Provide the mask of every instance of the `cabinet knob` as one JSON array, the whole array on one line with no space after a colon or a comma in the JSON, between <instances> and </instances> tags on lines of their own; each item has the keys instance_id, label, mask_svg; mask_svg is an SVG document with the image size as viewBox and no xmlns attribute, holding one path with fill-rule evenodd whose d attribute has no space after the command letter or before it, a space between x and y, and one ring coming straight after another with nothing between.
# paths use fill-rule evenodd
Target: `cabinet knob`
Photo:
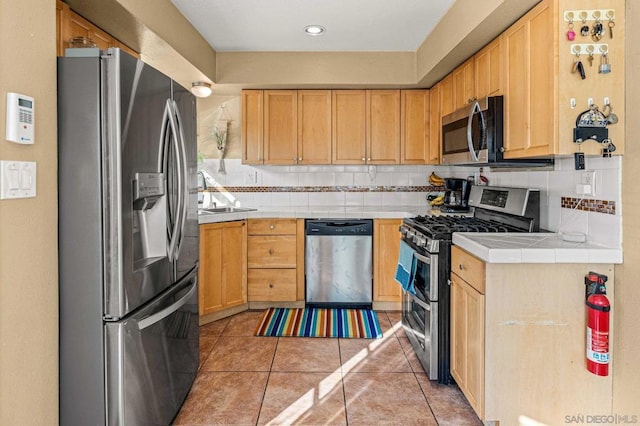
<instances>
[{"instance_id":1,"label":"cabinet knob","mask_svg":"<svg viewBox=\"0 0 640 426\"><path fill-rule=\"evenodd\" d=\"M275 286L271 283L269 283L269 288L273 288Z\"/></svg>"},{"instance_id":2,"label":"cabinet knob","mask_svg":"<svg viewBox=\"0 0 640 426\"><path fill-rule=\"evenodd\" d=\"M362 161L366 161L365 157L362 157Z\"/></svg>"},{"instance_id":3,"label":"cabinet knob","mask_svg":"<svg viewBox=\"0 0 640 426\"><path fill-rule=\"evenodd\" d=\"M459 264L459 268L460 270L464 270L465 268L463 264Z\"/></svg>"},{"instance_id":4,"label":"cabinet knob","mask_svg":"<svg viewBox=\"0 0 640 426\"><path fill-rule=\"evenodd\" d=\"M367 161L371 161L371 157L368 157Z\"/></svg>"},{"instance_id":5,"label":"cabinet knob","mask_svg":"<svg viewBox=\"0 0 640 426\"><path fill-rule=\"evenodd\" d=\"M274 254L274 250L273 249L269 249L269 255L273 255Z\"/></svg>"},{"instance_id":6,"label":"cabinet knob","mask_svg":"<svg viewBox=\"0 0 640 426\"><path fill-rule=\"evenodd\" d=\"M298 157L298 160L299 162L302 161L302 157Z\"/></svg>"},{"instance_id":7,"label":"cabinet knob","mask_svg":"<svg viewBox=\"0 0 640 426\"><path fill-rule=\"evenodd\" d=\"M270 230L274 230L275 229L275 225L274 224L270 224L269 227Z\"/></svg>"}]
</instances>

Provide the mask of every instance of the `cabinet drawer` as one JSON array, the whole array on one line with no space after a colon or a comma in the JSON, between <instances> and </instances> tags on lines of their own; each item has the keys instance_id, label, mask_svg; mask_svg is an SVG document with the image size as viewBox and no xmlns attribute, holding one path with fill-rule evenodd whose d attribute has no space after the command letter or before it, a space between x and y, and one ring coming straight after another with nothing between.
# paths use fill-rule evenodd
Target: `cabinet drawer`
<instances>
[{"instance_id":1,"label":"cabinet drawer","mask_svg":"<svg viewBox=\"0 0 640 426\"><path fill-rule=\"evenodd\" d=\"M277 236L248 236L248 268L296 268L296 235Z\"/></svg>"},{"instance_id":2,"label":"cabinet drawer","mask_svg":"<svg viewBox=\"0 0 640 426\"><path fill-rule=\"evenodd\" d=\"M480 293L485 294L485 263L481 260L463 250L456 246L453 246L451 253L451 265L452 273L456 274L468 283Z\"/></svg>"},{"instance_id":3,"label":"cabinet drawer","mask_svg":"<svg viewBox=\"0 0 640 426\"><path fill-rule=\"evenodd\" d=\"M296 269L248 269L248 297L249 301L296 301L297 290L296 283Z\"/></svg>"},{"instance_id":4,"label":"cabinet drawer","mask_svg":"<svg viewBox=\"0 0 640 426\"><path fill-rule=\"evenodd\" d=\"M250 219L248 222L248 235L296 235L296 219Z\"/></svg>"}]
</instances>

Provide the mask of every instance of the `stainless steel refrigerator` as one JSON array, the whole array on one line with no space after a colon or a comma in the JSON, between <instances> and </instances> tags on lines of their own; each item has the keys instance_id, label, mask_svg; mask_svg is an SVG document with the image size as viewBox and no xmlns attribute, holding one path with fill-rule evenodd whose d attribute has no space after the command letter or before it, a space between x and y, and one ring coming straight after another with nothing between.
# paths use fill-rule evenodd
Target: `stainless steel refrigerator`
<instances>
[{"instance_id":1,"label":"stainless steel refrigerator","mask_svg":"<svg viewBox=\"0 0 640 426\"><path fill-rule=\"evenodd\" d=\"M197 271L199 243L197 216L196 139L196 108L194 95L167 76L118 49L110 49L85 57L58 58L59 228L60 425L167 425L175 417L194 380L199 362Z\"/></svg>"}]
</instances>

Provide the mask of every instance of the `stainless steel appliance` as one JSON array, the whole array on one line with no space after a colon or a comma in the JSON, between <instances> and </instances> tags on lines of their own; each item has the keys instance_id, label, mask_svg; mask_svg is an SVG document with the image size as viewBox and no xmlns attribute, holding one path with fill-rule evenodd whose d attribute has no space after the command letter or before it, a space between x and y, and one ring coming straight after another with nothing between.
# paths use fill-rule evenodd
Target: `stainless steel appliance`
<instances>
[{"instance_id":1,"label":"stainless steel appliance","mask_svg":"<svg viewBox=\"0 0 640 426\"><path fill-rule=\"evenodd\" d=\"M306 306L331 306L372 308L372 220L330 220L307 220L305 227L305 262Z\"/></svg>"},{"instance_id":2,"label":"stainless steel appliance","mask_svg":"<svg viewBox=\"0 0 640 426\"><path fill-rule=\"evenodd\" d=\"M439 208L443 212L450 213L465 212L469 211L469 207L468 203L471 187L473 183L472 181L466 179L448 178L445 181L445 189L444 204Z\"/></svg>"},{"instance_id":3,"label":"stainless steel appliance","mask_svg":"<svg viewBox=\"0 0 640 426\"><path fill-rule=\"evenodd\" d=\"M110 49L89 57L58 58L59 236L60 424L115 425L171 424L194 380L199 362L197 273L199 242L197 214L196 151L196 100L190 92L158 71L117 49Z\"/></svg>"},{"instance_id":4,"label":"stainless steel appliance","mask_svg":"<svg viewBox=\"0 0 640 426\"><path fill-rule=\"evenodd\" d=\"M504 159L503 119L504 121L503 96L493 96L474 101L469 105L443 117L442 122L442 164L451 165L502 167L533 167L548 166L553 164L553 158L527 159Z\"/></svg>"},{"instance_id":5,"label":"stainless steel appliance","mask_svg":"<svg viewBox=\"0 0 640 426\"><path fill-rule=\"evenodd\" d=\"M403 291L402 316L403 326L417 356L431 380L437 380L441 383L448 383L452 381L449 365L450 353L449 327L450 299L450 289L448 280L450 275L450 252L452 233L457 232L535 232L539 230L540 195L538 190L531 189L479 186L472 186L469 201L474 210L474 216L421 216L404 219L400 229L403 241L408 244L413 252L415 267L412 282L416 292Z\"/></svg>"}]
</instances>

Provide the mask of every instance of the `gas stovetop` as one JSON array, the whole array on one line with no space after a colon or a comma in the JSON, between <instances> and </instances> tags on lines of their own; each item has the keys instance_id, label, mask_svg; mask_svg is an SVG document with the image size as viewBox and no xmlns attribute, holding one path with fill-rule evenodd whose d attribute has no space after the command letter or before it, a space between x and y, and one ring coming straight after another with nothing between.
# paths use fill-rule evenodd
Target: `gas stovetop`
<instances>
[{"instance_id":1,"label":"gas stovetop","mask_svg":"<svg viewBox=\"0 0 640 426\"><path fill-rule=\"evenodd\" d=\"M493 220L486 220L475 217L453 216L418 216L410 219L405 219L405 223L412 226L416 230L430 238L446 239L450 239L453 232L527 232L527 230Z\"/></svg>"}]
</instances>

